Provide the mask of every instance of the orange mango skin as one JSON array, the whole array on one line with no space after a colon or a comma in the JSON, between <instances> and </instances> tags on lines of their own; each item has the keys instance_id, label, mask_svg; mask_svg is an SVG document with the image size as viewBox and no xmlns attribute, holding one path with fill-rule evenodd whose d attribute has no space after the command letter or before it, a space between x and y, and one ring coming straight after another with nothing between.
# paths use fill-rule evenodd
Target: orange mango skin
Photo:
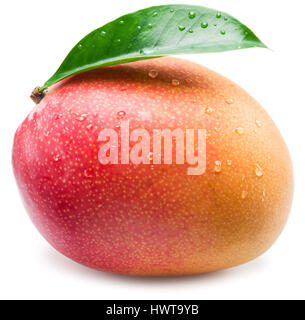
<instances>
[{"instance_id":1,"label":"orange mango skin","mask_svg":"<svg viewBox=\"0 0 305 320\"><path fill-rule=\"evenodd\" d=\"M201 66L184 60L173 58L159 58L99 69L74 76L52 87L49 93L34 109L17 130L13 148L13 166L16 179L29 216L44 238L62 254L82 264L99 270L130 275L162 276L206 273L239 265L257 257L266 251L275 241L285 225L291 205L293 192L293 177L291 161L285 144L273 121L256 101L238 86L220 75ZM98 134L104 127L117 129L120 122L117 115L121 111L125 112L124 120L130 120L130 130L142 127L149 131L160 128L205 128L207 132L207 168L203 175L187 176L188 165L101 165L98 160L98 152L102 142L98 142ZM155 79L148 75L150 70L156 70L158 75ZM215 161L221 161L220 170L215 170Z\"/></svg>"}]
</instances>

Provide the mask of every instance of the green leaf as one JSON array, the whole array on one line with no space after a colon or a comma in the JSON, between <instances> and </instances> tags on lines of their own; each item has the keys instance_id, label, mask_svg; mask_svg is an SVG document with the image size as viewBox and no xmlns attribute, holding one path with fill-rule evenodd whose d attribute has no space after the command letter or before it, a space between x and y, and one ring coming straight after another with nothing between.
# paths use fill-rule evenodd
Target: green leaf
<instances>
[{"instance_id":1,"label":"green leaf","mask_svg":"<svg viewBox=\"0 0 305 320\"><path fill-rule=\"evenodd\" d=\"M199 6L181 5L164 5L147 8L121 17L92 32L82 39L70 52L54 75L41 87L40 91L63 79L75 74L105 66L169 55L214 52L233 50L255 47L267 48L250 29L233 17L225 13Z\"/></svg>"}]
</instances>

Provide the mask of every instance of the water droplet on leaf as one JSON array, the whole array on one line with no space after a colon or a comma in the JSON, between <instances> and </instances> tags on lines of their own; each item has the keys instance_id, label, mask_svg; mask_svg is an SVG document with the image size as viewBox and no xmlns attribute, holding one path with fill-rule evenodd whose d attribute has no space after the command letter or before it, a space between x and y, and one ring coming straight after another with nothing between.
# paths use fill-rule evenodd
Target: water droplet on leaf
<instances>
[{"instance_id":1,"label":"water droplet on leaf","mask_svg":"<svg viewBox=\"0 0 305 320\"><path fill-rule=\"evenodd\" d=\"M148 24L148 28L151 29L152 29L153 25L152 27L152 24Z\"/></svg>"},{"instance_id":2,"label":"water droplet on leaf","mask_svg":"<svg viewBox=\"0 0 305 320\"><path fill-rule=\"evenodd\" d=\"M221 35L225 35L226 33L226 31L222 30L220 31Z\"/></svg>"},{"instance_id":3,"label":"water droplet on leaf","mask_svg":"<svg viewBox=\"0 0 305 320\"><path fill-rule=\"evenodd\" d=\"M206 23L201 23L201 28L205 29L206 28L208 27L208 23L204 22Z\"/></svg>"},{"instance_id":4,"label":"water droplet on leaf","mask_svg":"<svg viewBox=\"0 0 305 320\"><path fill-rule=\"evenodd\" d=\"M194 11L190 11L188 16L189 16L190 19L194 19L196 17L196 13Z\"/></svg>"},{"instance_id":5,"label":"water droplet on leaf","mask_svg":"<svg viewBox=\"0 0 305 320\"><path fill-rule=\"evenodd\" d=\"M184 31L185 30L185 26L179 25L178 28L180 31Z\"/></svg>"},{"instance_id":6,"label":"water droplet on leaf","mask_svg":"<svg viewBox=\"0 0 305 320\"><path fill-rule=\"evenodd\" d=\"M155 17L159 16L158 15L158 12L154 12L152 16Z\"/></svg>"},{"instance_id":7,"label":"water droplet on leaf","mask_svg":"<svg viewBox=\"0 0 305 320\"><path fill-rule=\"evenodd\" d=\"M221 13L217 13L216 16L217 19L220 19L222 17Z\"/></svg>"}]
</instances>

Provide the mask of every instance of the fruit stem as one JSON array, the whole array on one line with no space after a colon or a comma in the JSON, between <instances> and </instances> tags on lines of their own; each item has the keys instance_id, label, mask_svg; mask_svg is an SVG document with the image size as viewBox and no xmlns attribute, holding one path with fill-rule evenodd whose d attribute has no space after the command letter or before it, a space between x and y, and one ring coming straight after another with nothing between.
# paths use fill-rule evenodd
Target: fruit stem
<instances>
[{"instance_id":1,"label":"fruit stem","mask_svg":"<svg viewBox=\"0 0 305 320\"><path fill-rule=\"evenodd\" d=\"M36 87L32 92L30 96L30 98L36 103L34 104L39 104L40 102L45 96L47 92L47 90L46 89L41 91L40 92L40 87Z\"/></svg>"}]
</instances>

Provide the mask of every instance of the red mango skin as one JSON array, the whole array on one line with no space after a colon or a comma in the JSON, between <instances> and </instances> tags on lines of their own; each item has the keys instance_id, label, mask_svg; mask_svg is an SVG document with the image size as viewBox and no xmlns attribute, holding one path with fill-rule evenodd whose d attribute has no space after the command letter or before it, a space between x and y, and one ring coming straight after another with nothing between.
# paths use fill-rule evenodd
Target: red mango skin
<instances>
[{"instance_id":1,"label":"red mango skin","mask_svg":"<svg viewBox=\"0 0 305 320\"><path fill-rule=\"evenodd\" d=\"M237 85L214 72L194 63L174 58L158 58L98 69L74 76L53 86L45 97L32 111L19 127L15 135L13 150L13 167L17 183L28 214L39 231L48 242L61 253L79 263L99 270L130 275L165 276L205 273L235 266L256 258L268 249L280 234L286 222L292 201L293 185L292 165L286 146L278 130L271 119L258 103ZM152 130L162 128L207 129L206 154L206 173L196 176L187 175L188 164L180 165L136 165L132 164L102 165L98 160L98 153L102 143L97 140L101 129L112 128L120 132L119 126L122 120L130 120L130 131L142 127L152 134Z\"/></svg>"}]
</instances>

